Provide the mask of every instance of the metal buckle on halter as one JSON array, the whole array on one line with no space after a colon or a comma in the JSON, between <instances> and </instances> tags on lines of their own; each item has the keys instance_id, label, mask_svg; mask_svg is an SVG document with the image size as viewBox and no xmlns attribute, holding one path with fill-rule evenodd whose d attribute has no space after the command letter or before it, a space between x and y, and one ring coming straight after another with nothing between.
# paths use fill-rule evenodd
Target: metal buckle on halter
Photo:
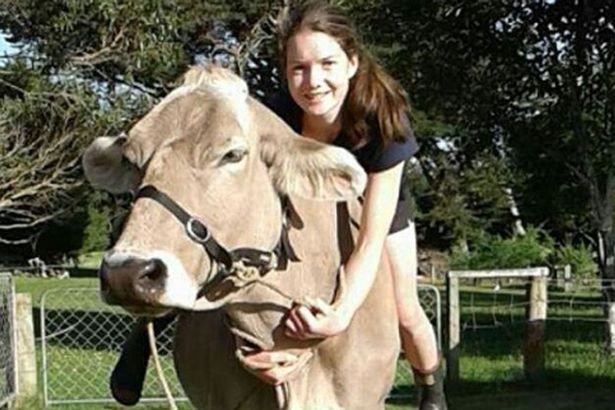
<instances>
[{"instance_id":1,"label":"metal buckle on halter","mask_svg":"<svg viewBox=\"0 0 615 410\"><path fill-rule=\"evenodd\" d=\"M200 243L204 243L208 241L211 237L210 233L206 226L204 225L198 220L192 217L190 217L185 225L187 235L194 241ZM198 224L202 227L205 232L205 237L200 237L194 230L194 224Z\"/></svg>"},{"instance_id":2,"label":"metal buckle on halter","mask_svg":"<svg viewBox=\"0 0 615 410\"><path fill-rule=\"evenodd\" d=\"M269 256L269 260L267 262L268 264L266 268L265 268L267 271L276 269L278 266L278 257L276 253L272 252L270 252L268 256Z\"/></svg>"}]
</instances>

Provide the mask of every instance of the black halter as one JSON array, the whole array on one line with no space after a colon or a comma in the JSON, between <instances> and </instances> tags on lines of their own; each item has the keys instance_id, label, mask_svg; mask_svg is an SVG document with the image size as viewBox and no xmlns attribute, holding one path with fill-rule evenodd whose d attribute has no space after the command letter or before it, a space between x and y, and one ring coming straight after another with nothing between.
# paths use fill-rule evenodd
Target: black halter
<instances>
[{"instance_id":1,"label":"black halter","mask_svg":"<svg viewBox=\"0 0 615 410\"><path fill-rule=\"evenodd\" d=\"M179 220L185 228L186 233L189 238L202 246L211 259L219 264L218 272L202 287L211 287L234 273L234 264L241 262L245 266L256 267L262 276L273 269L285 269L289 260L295 261L299 260L290 244L288 236L288 227L285 214L283 218L282 230L279 242L273 250L265 251L253 248L239 248L229 251L217 242L208 229L199 219L189 214L175 201L152 185L146 185L139 189L135 197L135 202L140 198L149 198L159 203ZM283 206L283 212L286 213L286 206Z\"/></svg>"}]
</instances>

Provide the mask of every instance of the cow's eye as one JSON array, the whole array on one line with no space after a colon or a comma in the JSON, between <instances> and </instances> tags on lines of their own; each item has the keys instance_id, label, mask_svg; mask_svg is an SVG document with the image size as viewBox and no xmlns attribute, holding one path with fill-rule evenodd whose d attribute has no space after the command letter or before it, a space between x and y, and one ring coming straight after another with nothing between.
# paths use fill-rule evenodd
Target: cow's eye
<instances>
[{"instance_id":1,"label":"cow's eye","mask_svg":"<svg viewBox=\"0 0 615 410\"><path fill-rule=\"evenodd\" d=\"M235 149L233 149L229 151L224 155L222 159L222 163L235 163L239 162L246 156L247 152L247 150L239 148Z\"/></svg>"}]
</instances>

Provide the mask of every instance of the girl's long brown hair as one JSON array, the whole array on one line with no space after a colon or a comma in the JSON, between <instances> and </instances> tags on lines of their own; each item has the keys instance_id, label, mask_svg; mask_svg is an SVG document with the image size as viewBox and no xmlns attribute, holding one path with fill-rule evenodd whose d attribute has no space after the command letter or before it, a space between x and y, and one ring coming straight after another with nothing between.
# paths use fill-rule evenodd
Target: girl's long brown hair
<instances>
[{"instance_id":1,"label":"girl's long brown hair","mask_svg":"<svg viewBox=\"0 0 615 410\"><path fill-rule=\"evenodd\" d=\"M392 141L403 141L412 134L409 121L409 104L407 94L400 84L389 75L385 71L363 47L353 23L341 10L322 1L306 1L291 9L280 28L279 43L279 52L282 74L286 72L287 45L290 38L300 30L309 30L324 33L336 39L348 57L358 56L359 65L357 72L350 81L349 90L342 112L342 128L354 146L361 146L374 136L373 123L377 124L380 137L385 145Z\"/></svg>"}]
</instances>

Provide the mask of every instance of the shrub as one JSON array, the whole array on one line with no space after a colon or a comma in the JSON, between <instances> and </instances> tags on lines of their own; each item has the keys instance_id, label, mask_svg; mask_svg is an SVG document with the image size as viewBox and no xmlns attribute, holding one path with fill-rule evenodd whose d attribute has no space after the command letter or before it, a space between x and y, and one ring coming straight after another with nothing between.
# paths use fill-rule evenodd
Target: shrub
<instances>
[{"instance_id":1,"label":"shrub","mask_svg":"<svg viewBox=\"0 0 615 410\"><path fill-rule=\"evenodd\" d=\"M570 264L572 275L583 277L591 277L596 276L596 272L598 272L598 267L593 258L591 249L588 245L582 244L576 246L569 242L556 249L553 255L553 264L558 265L563 265Z\"/></svg>"},{"instance_id":2,"label":"shrub","mask_svg":"<svg viewBox=\"0 0 615 410\"><path fill-rule=\"evenodd\" d=\"M553 252L553 240L549 235L540 229L530 228L524 236L516 236L512 238L504 239L498 236L489 235L484 233L476 237L470 244L470 252L465 252L459 247L453 248L450 260L451 268L456 269L480 270L487 269L509 269L543 265L547 263L549 255Z\"/></svg>"}]
</instances>

